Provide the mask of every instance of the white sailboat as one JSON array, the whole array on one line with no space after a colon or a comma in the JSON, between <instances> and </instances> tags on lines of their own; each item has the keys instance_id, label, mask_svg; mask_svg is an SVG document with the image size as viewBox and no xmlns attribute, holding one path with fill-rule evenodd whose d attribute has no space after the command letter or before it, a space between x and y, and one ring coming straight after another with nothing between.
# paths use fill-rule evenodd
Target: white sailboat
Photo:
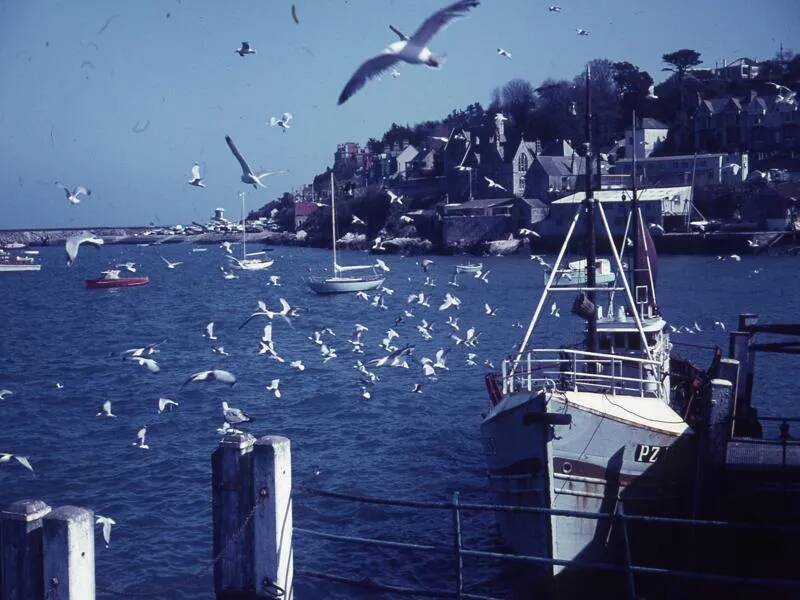
<instances>
[{"instance_id":1,"label":"white sailboat","mask_svg":"<svg viewBox=\"0 0 800 600\"><path fill-rule=\"evenodd\" d=\"M266 254L266 252L247 253L246 248L246 226L244 193L241 191L240 196L242 212L242 256L240 260L232 255L226 256L231 262L232 268L243 270L262 270L271 267L275 261L270 259L258 258Z\"/></svg>"},{"instance_id":2,"label":"white sailboat","mask_svg":"<svg viewBox=\"0 0 800 600\"><path fill-rule=\"evenodd\" d=\"M308 280L309 287L318 294L341 293L366 291L378 288L386 278L376 273L374 265L362 265L342 266L338 264L336 246L337 241L335 211L335 195L333 173L331 173L331 210L333 262L333 277L313 277ZM368 270L372 273L365 275L359 275L354 272Z\"/></svg>"}]
</instances>

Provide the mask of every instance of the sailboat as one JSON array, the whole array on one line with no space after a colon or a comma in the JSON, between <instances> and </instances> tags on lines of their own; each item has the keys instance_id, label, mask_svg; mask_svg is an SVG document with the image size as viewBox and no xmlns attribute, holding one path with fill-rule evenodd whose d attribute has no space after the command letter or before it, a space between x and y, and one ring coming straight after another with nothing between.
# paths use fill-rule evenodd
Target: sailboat
<instances>
[{"instance_id":1,"label":"sailboat","mask_svg":"<svg viewBox=\"0 0 800 600\"><path fill-rule=\"evenodd\" d=\"M658 306L656 288L657 256L637 200L635 174L629 223L633 243L631 265L626 269L622 261L628 231L617 249L602 203L592 197L591 115L587 109L586 199L577 209L521 344L502 365L501 373L486 374L489 405L481 420L480 433L488 470L490 490L498 504L532 508L529 512L499 512L495 514L504 542L516 552L561 561L540 568L537 574L552 584L588 585L588 572L574 567L572 561L618 563L633 551L622 540L643 538L644 523L628 523L623 536L619 520L582 518L566 513L534 512L538 509L629 515L692 516L692 494L703 458L696 427L710 400L701 394L701 382L709 382L708 373L671 354L672 348L666 323ZM536 346L534 334L549 297L563 293L578 294L571 311L585 322L583 340L577 344ZM586 220L585 278L565 287L558 280L579 221ZM614 284L603 286L597 279L597 214L615 273ZM658 538L633 550L668 554L669 534L661 530ZM591 107L590 73L587 69L587 106ZM597 296L606 296L605 306Z\"/></svg>"},{"instance_id":2,"label":"sailboat","mask_svg":"<svg viewBox=\"0 0 800 600\"><path fill-rule=\"evenodd\" d=\"M334 176L331 172L331 210L332 232L333 277L313 277L308 280L309 287L318 294L342 293L373 290L382 285L385 278L377 273L373 265L362 265L342 266L337 263L337 246ZM366 275L360 275L355 273L367 270L372 272Z\"/></svg>"},{"instance_id":3,"label":"sailboat","mask_svg":"<svg viewBox=\"0 0 800 600\"><path fill-rule=\"evenodd\" d=\"M242 213L242 254L240 259L232 255L226 255L231 262L232 268L244 270L262 270L271 267L275 261L270 259L258 258L267 254L264 251L252 253L247 253L246 248L246 236L245 197L244 192L240 192L241 207Z\"/></svg>"}]
</instances>

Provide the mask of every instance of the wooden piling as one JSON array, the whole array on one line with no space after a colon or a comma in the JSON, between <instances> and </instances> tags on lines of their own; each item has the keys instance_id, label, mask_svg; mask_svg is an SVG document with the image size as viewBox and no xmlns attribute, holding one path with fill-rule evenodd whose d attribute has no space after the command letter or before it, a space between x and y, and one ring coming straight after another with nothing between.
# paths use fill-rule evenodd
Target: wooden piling
<instances>
[{"instance_id":1,"label":"wooden piling","mask_svg":"<svg viewBox=\"0 0 800 600\"><path fill-rule=\"evenodd\" d=\"M733 386L731 382L721 379L712 379L711 384L711 400L707 417L708 427L708 441L706 459L707 463L716 467L724 465L726 457L728 434L730 430L730 420L734 409L733 404Z\"/></svg>"},{"instance_id":2,"label":"wooden piling","mask_svg":"<svg viewBox=\"0 0 800 600\"><path fill-rule=\"evenodd\" d=\"M735 422L738 415L737 410L737 404L736 391L738 387L739 373L740 366L737 360L730 358L724 358L720 360L719 373L719 379L729 381L731 385L732 404L731 425L728 431L732 437L735 426Z\"/></svg>"},{"instance_id":3,"label":"wooden piling","mask_svg":"<svg viewBox=\"0 0 800 600\"><path fill-rule=\"evenodd\" d=\"M43 582L45 593L44 599L56 598L60 600L95 600L94 513L90 510L73 506L62 506L53 510L42 519L43 539Z\"/></svg>"},{"instance_id":4,"label":"wooden piling","mask_svg":"<svg viewBox=\"0 0 800 600\"><path fill-rule=\"evenodd\" d=\"M257 597L292 600L293 596L292 483L290 439L279 436L264 436L255 443L253 464L254 544L253 548L254 574Z\"/></svg>"},{"instance_id":5,"label":"wooden piling","mask_svg":"<svg viewBox=\"0 0 800 600\"><path fill-rule=\"evenodd\" d=\"M253 508L252 475L254 436L245 433L225 434L212 456L212 499L214 571L214 587L217 600L230 600L251 597L255 589L254 584L252 555L253 533Z\"/></svg>"},{"instance_id":6,"label":"wooden piling","mask_svg":"<svg viewBox=\"0 0 800 600\"><path fill-rule=\"evenodd\" d=\"M750 397L748 391L748 374L751 357L751 353L749 349L750 335L748 332L740 331L735 331L730 333L730 341L729 356L739 362L739 370L735 389L733 390L736 406L734 411L737 417L736 430L736 434L740 433L750 413ZM752 378L750 381L750 389L752 389Z\"/></svg>"},{"instance_id":7,"label":"wooden piling","mask_svg":"<svg viewBox=\"0 0 800 600\"><path fill-rule=\"evenodd\" d=\"M42 520L52 509L42 500L25 499L8 505L0 514L0 600L37 600L43 598Z\"/></svg>"}]
</instances>

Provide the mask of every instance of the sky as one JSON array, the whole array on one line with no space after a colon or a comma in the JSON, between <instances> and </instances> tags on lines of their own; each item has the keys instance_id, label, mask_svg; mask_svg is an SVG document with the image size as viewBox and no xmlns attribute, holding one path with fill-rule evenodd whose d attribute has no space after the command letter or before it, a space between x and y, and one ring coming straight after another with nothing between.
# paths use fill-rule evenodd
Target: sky
<instances>
[{"instance_id":1,"label":"sky","mask_svg":"<svg viewBox=\"0 0 800 600\"><path fill-rule=\"evenodd\" d=\"M336 104L341 89L359 64L396 40L389 23L410 35L428 15L448 2L429 0L295 0L299 25L291 19L291 0L0 0L0 228L166 225L208 220L217 205L238 217L238 193L246 188L248 209L259 207L284 192L301 186L332 163L337 143L379 137L392 123L409 124L441 117L474 101L488 105L493 89L516 77L537 84L548 77L572 79L590 59L628 60L661 80L661 54L686 47L700 51L706 65L745 56L763 60L800 38L800 2L796 0L673 0L632 2L619 0L488 0L436 36L430 48L449 57L440 71L402 64L400 77L371 82L341 107ZM256 191L239 182L240 170L223 139L229 133L254 168L289 170L268 179L267 188ZM53 181L90 187L93 194L73 207ZM288 133L268 126L269 117L288 111L295 115ZM193 162L200 162L208 188L187 186ZM241 58L234 51L246 39L258 53ZM496 55L498 46L513 53L511 61ZM559 1L561 13L549 13L546 6ZM577 37L575 27L590 30L590 37Z\"/></svg>"}]
</instances>

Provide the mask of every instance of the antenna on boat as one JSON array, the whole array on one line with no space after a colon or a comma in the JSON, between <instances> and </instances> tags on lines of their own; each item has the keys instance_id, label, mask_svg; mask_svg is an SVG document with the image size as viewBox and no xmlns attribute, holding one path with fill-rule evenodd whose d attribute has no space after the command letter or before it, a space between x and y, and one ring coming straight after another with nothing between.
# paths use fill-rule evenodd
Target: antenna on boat
<instances>
[{"instance_id":1,"label":"antenna on boat","mask_svg":"<svg viewBox=\"0 0 800 600\"><path fill-rule=\"evenodd\" d=\"M331 209L332 231L333 266L334 276L335 278L338 273L338 266L336 252L336 227L335 198L334 174L331 170Z\"/></svg>"},{"instance_id":2,"label":"antenna on boat","mask_svg":"<svg viewBox=\"0 0 800 600\"><path fill-rule=\"evenodd\" d=\"M592 175L592 119L591 96L591 66L587 64L586 75L586 103L585 128L586 143L585 164L585 205L587 213L587 224L588 230L586 264L587 274L587 297L592 307L591 314L588 319L587 328L587 346L589 351L594 352L598 351L596 295L596 240L595 217L595 200L593 196Z\"/></svg>"},{"instance_id":3,"label":"antenna on boat","mask_svg":"<svg viewBox=\"0 0 800 600\"><path fill-rule=\"evenodd\" d=\"M633 248L630 273L631 275L631 283L634 293L634 299L636 300L637 275L639 267L639 237L640 227L638 198L636 180L637 176L636 169L637 165L636 160L637 156L636 135L636 114L635 109L632 112L632 196L631 204L632 216L632 238Z\"/></svg>"},{"instance_id":4,"label":"antenna on boat","mask_svg":"<svg viewBox=\"0 0 800 600\"><path fill-rule=\"evenodd\" d=\"M243 240L242 241L242 260L245 261L247 256L246 251L246 230L245 207L245 193L240 191L239 195L241 203L242 225Z\"/></svg>"}]
</instances>

